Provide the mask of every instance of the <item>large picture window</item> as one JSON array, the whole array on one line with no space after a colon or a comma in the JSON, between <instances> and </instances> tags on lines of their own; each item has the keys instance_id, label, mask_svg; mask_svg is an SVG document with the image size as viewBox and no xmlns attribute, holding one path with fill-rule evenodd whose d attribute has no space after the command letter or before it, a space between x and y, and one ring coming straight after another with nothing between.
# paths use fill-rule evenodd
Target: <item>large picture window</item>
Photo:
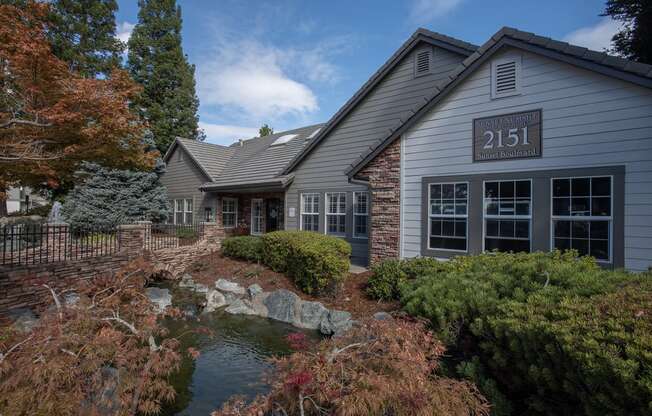
<instances>
[{"instance_id":1,"label":"large picture window","mask_svg":"<svg viewBox=\"0 0 652 416\"><path fill-rule=\"evenodd\" d=\"M368 238L368 229L369 207L369 192L354 192L353 195L354 200L353 213L353 229L354 237L359 238Z\"/></svg>"},{"instance_id":2,"label":"large picture window","mask_svg":"<svg viewBox=\"0 0 652 416\"><path fill-rule=\"evenodd\" d=\"M554 178L552 182L552 229L553 247L561 250L576 249L580 255L590 255L601 261L611 262L611 240L613 215L612 210L612 176L602 176L600 177L588 177Z\"/></svg>"},{"instance_id":3,"label":"large picture window","mask_svg":"<svg viewBox=\"0 0 652 416\"><path fill-rule=\"evenodd\" d=\"M263 199L252 199L251 214L251 234L257 235L262 234L263 230Z\"/></svg>"},{"instance_id":4,"label":"large picture window","mask_svg":"<svg viewBox=\"0 0 652 416\"><path fill-rule=\"evenodd\" d=\"M185 224L192 224L193 222L193 200L191 199L186 199L185 202L184 223Z\"/></svg>"},{"instance_id":5,"label":"large picture window","mask_svg":"<svg viewBox=\"0 0 652 416\"><path fill-rule=\"evenodd\" d=\"M346 192L337 192L335 193L326 193L326 230L328 234L344 235L346 232Z\"/></svg>"},{"instance_id":6,"label":"large picture window","mask_svg":"<svg viewBox=\"0 0 652 416\"><path fill-rule=\"evenodd\" d=\"M484 182L484 249L488 251L495 250L509 252L527 252L531 251L532 189L531 179L524 180L490 181Z\"/></svg>"},{"instance_id":7,"label":"large picture window","mask_svg":"<svg viewBox=\"0 0 652 416\"><path fill-rule=\"evenodd\" d=\"M225 228L234 228L237 223L237 199L233 198L222 198L222 223Z\"/></svg>"},{"instance_id":8,"label":"large picture window","mask_svg":"<svg viewBox=\"0 0 652 416\"><path fill-rule=\"evenodd\" d=\"M429 186L429 212L428 245L429 249L437 249L463 251L467 250L468 193L468 183L436 183Z\"/></svg>"},{"instance_id":9,"label":"large picture window","mask_svg":"<svg viewBox=\"0 0 652 416\"><path fill-rule=\"evenodd\" d=\"M301 229L303 230L319 232L319 194L315 193L307 193L305 194L301 194Z\"/></svg>"}]
</instances>

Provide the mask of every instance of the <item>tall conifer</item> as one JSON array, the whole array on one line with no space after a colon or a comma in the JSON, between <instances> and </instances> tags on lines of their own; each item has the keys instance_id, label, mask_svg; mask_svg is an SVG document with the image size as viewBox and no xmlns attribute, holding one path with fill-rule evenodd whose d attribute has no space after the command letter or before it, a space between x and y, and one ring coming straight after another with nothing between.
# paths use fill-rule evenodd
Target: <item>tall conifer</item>
<instances>
[{"instance_id":1,"label":"tall conifer","mask_svg":"<svg viewBox=\"0 0 652 416\"><path fill-rule=\"evenodd\" d=\"M53 52L57 57L69 64L70 69L77 72L85 78L107 77L113 68L120 66L121 62L121 55L124 50L125 45L116 38L116 26L115 13L118 8L117 0L54 0L51 5L50 27L48 33Z\"/></svg>"},{"instance_id":2,"label":"tall conifer","mask_svg":"<svg viewBox=\"0 0 652 416\"><path fill-rule=\"evenodd\" d=\"M138 100L134 103L134 107L148 122L158 149L164 153L177 136L194 139L199 139L197 113L199 102L195 92L194 65L189 64L181 46L181 29L182 25L181 10L174 0L139 0L138 22L133 31L128 43L128 68L134 80L143 86L143 91Z\"/></svg>"}]
</instances>

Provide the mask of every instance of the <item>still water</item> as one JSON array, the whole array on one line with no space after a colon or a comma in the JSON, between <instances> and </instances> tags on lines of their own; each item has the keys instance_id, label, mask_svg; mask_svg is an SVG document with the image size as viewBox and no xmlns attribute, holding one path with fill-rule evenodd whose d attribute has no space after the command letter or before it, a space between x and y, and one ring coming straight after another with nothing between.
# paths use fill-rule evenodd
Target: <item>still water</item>
<instances>
[{"instance_id":1,"label":"still water","mask_svg":"<svg viewBox=\"0 0 652 416\"><path fill-rule=\"evenodd\" d=\"M292 352L285 336L299 330L289 325L259 317L232 315L220 311L207 314L202 314L184 319L166 319L165 324L170 331L170 336L177 336L198 327L209 328L213 335L191 333L180 338L183 351L192 346L202 353L197 360L191 360L185 353L181 370L170 378L177 393L175 402L167 406L162 413L166 416L179 415L187 416L210 415L211 411L218 409L232 395L243 395L251 398L268 391L268 387L262 380L262 376L272 368L267 359L273 356L282 356ZM174 290L173 295L173 303L183 309L192 309L187 298L180 301L179 290ZM318 335L314 331L305 333L310 338L317 339Z\"/></svg>"}]
</instances>

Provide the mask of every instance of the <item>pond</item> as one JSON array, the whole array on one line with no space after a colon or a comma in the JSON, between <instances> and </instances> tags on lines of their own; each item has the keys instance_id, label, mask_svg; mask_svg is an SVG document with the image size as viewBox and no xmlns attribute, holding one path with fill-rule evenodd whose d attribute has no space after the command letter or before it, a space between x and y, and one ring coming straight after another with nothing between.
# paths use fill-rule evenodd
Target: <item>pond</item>
<instances>
[{"instance_id":1,"label":"pond","mask_svg":"<svg viewBox=\"0 0 652 416\"><path fill-rule=\"evenodd\" d=\"M210 415L211 411L218 409L229 398L234 395L244 395L250 399L269 390L262 376L272 368L268 360L271 356L282 356L292 352L285 335L300 331L290 325L254 316L232 315L222 311L210 313L184 319L166 319L164 324L170 331L170 336L177 336L200 327L210 329L214 334L190 333L180 337L183 350L193 347L199 350L201 354L197 360L191 360L185 353L180 371L170 377L177 394L175 402L167 405L162 414L166 416L179 415L187 416L202 415ZM195 313L188 290L173 289L173 304L183 310L192 310L189 316ZM318 339L318 334L314 331L309 331L305 334L311 338Z\"/></svg>"}]
</instances>

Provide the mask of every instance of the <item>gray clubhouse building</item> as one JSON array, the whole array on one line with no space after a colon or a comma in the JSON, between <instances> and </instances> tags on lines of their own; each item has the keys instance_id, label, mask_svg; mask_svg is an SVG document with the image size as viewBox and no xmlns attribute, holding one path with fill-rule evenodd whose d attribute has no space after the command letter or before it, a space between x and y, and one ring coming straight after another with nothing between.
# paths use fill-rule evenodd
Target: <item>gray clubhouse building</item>
<instances>
[{"instance_id":1,"label":"gray clubhouse building","mask_svg":"<svg viewBox=\"0 0 652 416\"><path fill-rule=\"evenodd\" d=\"M502 28L481 47L419 28L326 124L311 126L224 146L177 139L164 157L168 168L163 177L173 209L170 223L218 222L228 234L259 234L281 229L303 229L345 238L353 247L352 262L364 265L388 258L431 256L441 258L487 251L546 251L571 248L592 256L606 266L646 271L652 264L652 67L511 28Z\"/></svg>"}]
</instances>

